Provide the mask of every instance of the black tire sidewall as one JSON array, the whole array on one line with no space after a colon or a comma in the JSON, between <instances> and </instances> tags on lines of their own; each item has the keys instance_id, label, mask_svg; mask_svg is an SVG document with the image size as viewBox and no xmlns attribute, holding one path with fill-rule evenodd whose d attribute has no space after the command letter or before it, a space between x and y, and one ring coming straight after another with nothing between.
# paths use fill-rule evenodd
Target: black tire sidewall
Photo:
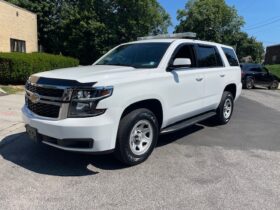
<instances>
[{"instance_id":1,"label":"black tire sidewall","mask_svg":"<svg viewBox=\"0 0 280 210\"><path fill-rule=\"evenodd\" d=\"M229 92L225 91L223 94L222 99L221 101L218 109L217 112L218 123L224 125L222 124L227 124L230 120L232 116L234 108L234 100L233 95ZM223 110L225 102L228 99L230 99L232 104L232 108L231 113L229 117L230 118L225 118L224 115Z\"/></svg>"},{"instance_id":2,"label":"black tire sidewall","mask_svg":"<svg viewBox=\"0 0 280 210\"><path fill-rule=\"evenodd\" d=\"M117 144L117 152L120 160L126 164L129 165L135 165L140 163L144 161L149 157L157 143L158 136L159 130L158 126L158 122L155 116L152 112L147 109L137 109L128 114L122 118L120 124L118 133ZM132 152L129 144L130 134L133 128L137 122L141 121L142 120L148 120L151 124L153 131L153 139L149 149L143 154L141 155L137 155Z\"/></svg>"},{"instance_id":3,"label":"black tire sidewall","mask_svg":"<svg viewBox=\"0 0 280 210\"><path fill-rule=\"evenodd\" d=\"M270 88L270 89L275 90L279 87L279 82L276 80L274 80L271 85ZM276 87L273 87L273 84L276 84Z\"/></svg>"},{"instance_id":4,"label":"black tire sidewall","mask_svg":"<svg viewBox=\"0 0 280 210\"><path fill-rule=\"evenodd\" d=\"M254 85L254 80L252 78L248 77L247 79L246 77L245 85L246 89L253 89ZM248 82L251 82L251 87L248 87Z\"/></svg>"}]
</instances>

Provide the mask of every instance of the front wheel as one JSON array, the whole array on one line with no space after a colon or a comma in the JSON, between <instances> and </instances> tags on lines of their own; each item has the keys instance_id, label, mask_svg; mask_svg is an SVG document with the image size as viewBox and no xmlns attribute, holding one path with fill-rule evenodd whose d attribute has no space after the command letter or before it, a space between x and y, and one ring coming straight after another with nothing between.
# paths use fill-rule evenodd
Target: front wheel
<instances>
[{"instance_id":1,"label":"front wheel","mask_svg":"<svg viewBox=\"0 0 280 210\"><path fill-rule=\"evenodd\" d=\"M122 118L120 122L117 139L117 143L116 147L115 154L118 159L125 164L130 166L138 164L144 161L149 157L157 143L159 129L158 126L158 122L156 117L150 110L146 109L138 109L129 113Z\"/></svg>"},{"instance_id":2,"label":"front wheel","mask_svg":"<svg viewBox=\"0 0 280 210\"><path fill-rule=\"evenodd\" d=\"M220 104L217 110L216 120L218 124L222 125L227 124L230 120L233 112L234 104L234 99L232 93L225 91L223 94Z\"/></svg>"}]
</instances>

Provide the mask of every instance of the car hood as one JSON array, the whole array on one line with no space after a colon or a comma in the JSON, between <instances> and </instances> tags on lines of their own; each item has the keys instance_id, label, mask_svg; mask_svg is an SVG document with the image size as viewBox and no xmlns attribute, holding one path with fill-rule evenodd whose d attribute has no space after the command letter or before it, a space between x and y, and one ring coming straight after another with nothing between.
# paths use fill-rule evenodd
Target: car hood
<instances>
[{"instance_id":1,"label":"car hood","mask_svg":"<svg viewBox=\"0 0 280 210\"><path fill-rule=\"evenodd\" d=\"M111 81L117 79L127 78L131 76L135 78L136 74L141 74L142 71L143 73L143 69L136 69L132 67L119 66L99 65L93 65L91 66L84 66L69 68L48 71L36 74L33 76L40 77L56 79L73 80L80 82L80 83L97 82L106 80Z\"/></svg>"}]
</instances>

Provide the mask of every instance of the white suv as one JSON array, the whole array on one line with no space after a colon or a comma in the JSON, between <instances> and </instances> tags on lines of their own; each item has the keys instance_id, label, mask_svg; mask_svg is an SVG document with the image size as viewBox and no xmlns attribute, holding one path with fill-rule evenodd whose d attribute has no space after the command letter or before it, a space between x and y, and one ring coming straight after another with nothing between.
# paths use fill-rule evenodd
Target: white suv
<instances>
[{"instance_id":1,"label":"white suv","mask_svg":"<svg viewBox=\"0 0 280 210\"><path fill-rule=\"evenodd\" d=\"M114 152L121 161L128 165L134 165L146 160L156 146L159 134L170 133L211 117L215 117L219 124L225 124L229 122L233 112L234 103L240 95L242 87L241 80L241 71L238 60L234 51L231 47L219 44L189 39L150 39L123 44L115 48L102 57L91 66L79 67L50 71L32 75L26 83L26 103L22 110L27 132L32 139L63 150L91 153L99 153Z\"/></svg>"}]
</instances>

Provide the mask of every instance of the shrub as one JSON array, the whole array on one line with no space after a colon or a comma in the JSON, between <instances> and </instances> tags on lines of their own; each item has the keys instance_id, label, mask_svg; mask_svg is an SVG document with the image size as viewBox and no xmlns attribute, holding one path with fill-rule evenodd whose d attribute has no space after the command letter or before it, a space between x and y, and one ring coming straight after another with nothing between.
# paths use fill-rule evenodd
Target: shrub
<instances>
[{"instance_id":1,"label":"shrub","mask_svg":"<svg viewBox=\"0 0 280 210\"><path fill-rule=\"evenodd\" d=\"M79 61L76 59L59 55L54 55L43 53L32 53L28 54L22 53L0 53L0 83L3 84L9 84L7 83L13 84L17 83L18 84L24 84L28 77L32 74L40 72L47 71L60 68L74 67L79 65Z\"/></svg>"}]
</instances>

